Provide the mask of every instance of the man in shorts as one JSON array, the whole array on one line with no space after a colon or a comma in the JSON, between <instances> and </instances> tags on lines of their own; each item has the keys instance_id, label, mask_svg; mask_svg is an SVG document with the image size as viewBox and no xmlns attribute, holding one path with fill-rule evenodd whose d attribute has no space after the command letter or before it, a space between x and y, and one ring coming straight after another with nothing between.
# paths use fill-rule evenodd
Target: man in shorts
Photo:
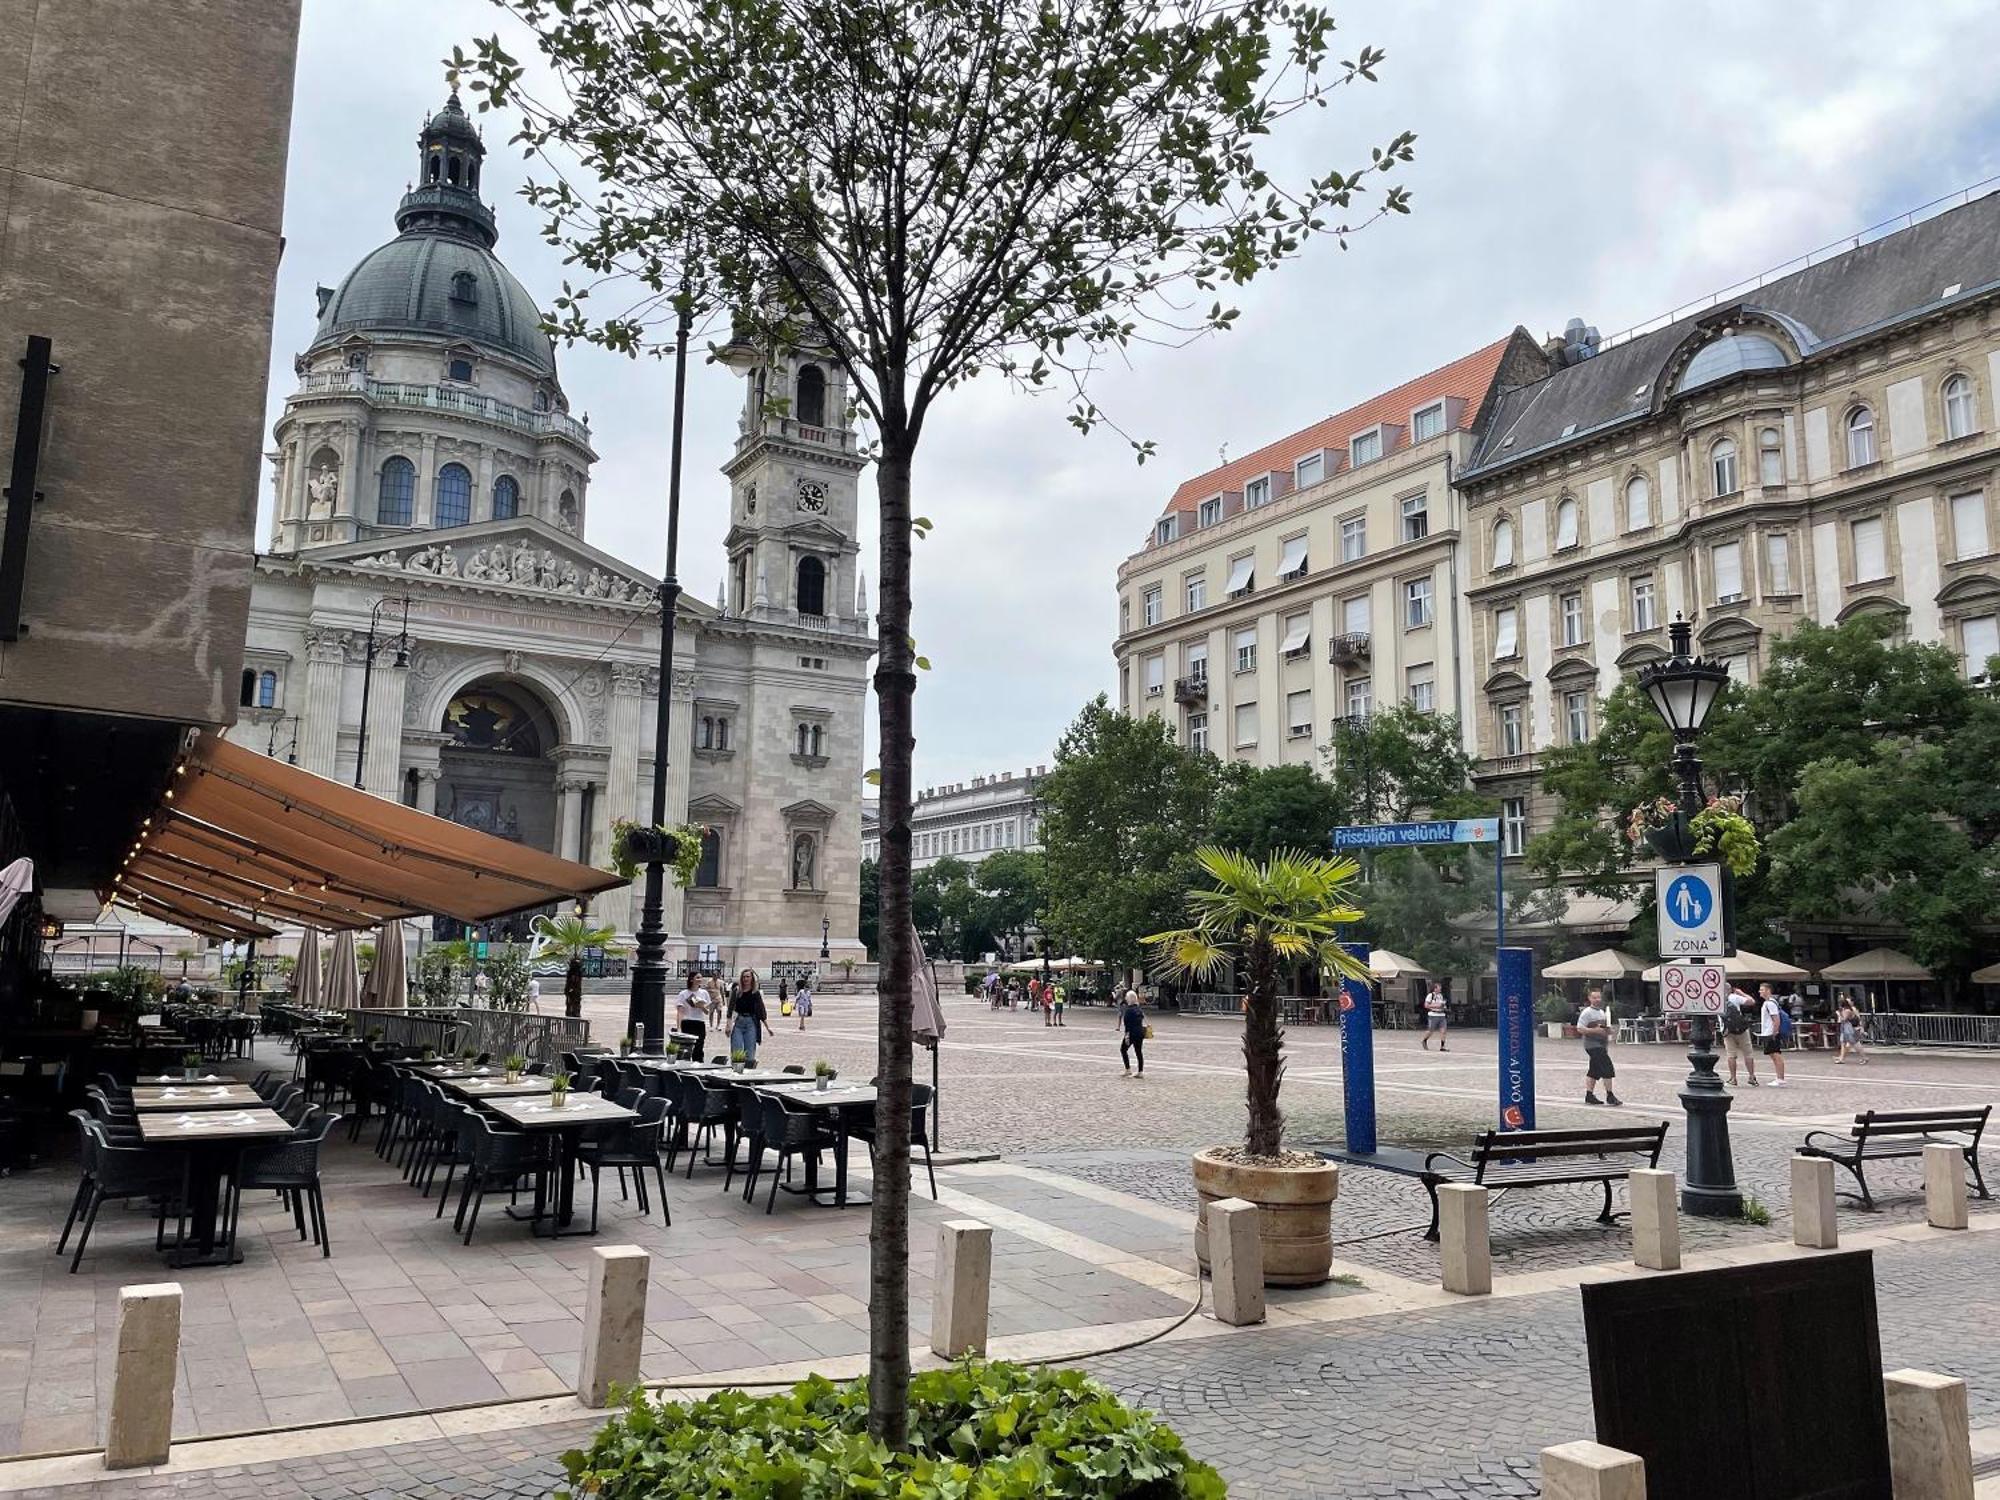
<instances>
[{"instance_id":1,"label":"man in shorts","mask_svg":"<svg viewBox=\"0 0 2000 1500\"><path fill-rule=\"evenodd\" d=\"M1786 1024L1778 1001L1770 983L1759 985L1759 1044L1775 1072L1773 1087L1785 1086L1785 1067L1783 1047Z\"/></svg>"},{"instance_id":2,"label":"man in shorts","mask_svg":"<svg viewBox=\"0 0 2000 1500\"><path fill-rule=\"evenodd\" d=\"M1755 1001L1738 984L1732 983L1721 1018L1723 1050L1730 1086L1737 1085L1739 1060L1747 1071L1748 1085L1759 1086L1751 1034L1754 1026Z\"/></svg>"},{"instance_id":3,"label":"man in shorts","mask_svg":"<svg viewBox=\"0 0 2000 1500\"><path fill-rule=\"evenodd\" d=\"M1428 1051L1433 1034L1438 1039L1440 1052L1448 1050L1446 1043L1448 1028L1447 1002L1440 985L1434 982L1430 987L1423 1002L1426 1030L1422 1045Z\"/></svg>"},{"instance_id":4,"label":"man in shorts","mask_svg":"<svg viewBox=\"0 0 2000 1500\"><path fill-rule=\"evenodd\" d=\"M1609 1054L1611 1031L1609 1011L1604 1007L1601 988L1592 987L1586 1005L1579 1014L1577 1026L1586 1053L1586 1091L1584 1102L1591 1105L1605 1104L1623 1106L1612 1087L1616 1071ZM1596 1092L1600 1079L1605 1083L1605 1097L1600 1100Z\"/></svg>"}]
</instances>

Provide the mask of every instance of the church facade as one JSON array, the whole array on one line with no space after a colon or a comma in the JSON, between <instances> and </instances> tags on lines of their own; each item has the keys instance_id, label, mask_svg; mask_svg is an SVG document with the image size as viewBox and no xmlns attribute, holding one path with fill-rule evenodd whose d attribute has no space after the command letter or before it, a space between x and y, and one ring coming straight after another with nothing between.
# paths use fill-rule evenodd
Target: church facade
<instances>
[{"instance_id":1,"label":"church facade","mask_svg":"<svg viewBox=\"0 0 2000 1500\"><path fill-rule=\"evenodd\" d=\"M802 353L778 353L749 369L736 449L725 468L732 504L724 591L714 606L681 597L672 682L660 682L657 580L585 541L594 435L570 410L534 300L493 254L498 228L479 191L484 145L454 97L420 132L420 176L396 212L397 234L319 296L319 323L275 430L273 537L257 561L234 740L443 817L588 863L607 865L613 820L648 816L659 693L672 694L667 817L704 828L703 861L692 888L668 891L669 955L728 970L786 960L861 958L857 935L863 721L872 642L856 539L860 457L837 370ZM598 898L592 916L629 933L638 923L638 888Z\"/></svg>"}]
</instances>

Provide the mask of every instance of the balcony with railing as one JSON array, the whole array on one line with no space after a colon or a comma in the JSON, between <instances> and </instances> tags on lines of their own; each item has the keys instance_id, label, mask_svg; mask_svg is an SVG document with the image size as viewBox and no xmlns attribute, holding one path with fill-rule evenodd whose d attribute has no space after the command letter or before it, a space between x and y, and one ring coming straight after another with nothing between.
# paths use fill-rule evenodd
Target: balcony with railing
<instances>
[{"instance_id":1,"label":"balcony with railing","mask_svg":"<svg viewBox=\"0 0 2000 1500\"><path fill-rule=\"evenodd\" d=\"M739 451L760 437L784 440L851 455L859 451L855 434L837 429L803 423L786 416L771 415L765 417L757 431L742 430L737 441Z\"/></svg>"},{"instance_id":2,"label":"balcony with railing","mask_svg":"<svg viewBox=\"0 0 2000 1500\"><path fill-rule=\"evenodd\" d=\"M536 411L454 386L378 381L359 370L336 370L311 373L302 378L298 391L302 395L356 395L378 406L445 412L491 422L538 436L561 436L587 448L591 445L589 425L561 411Z\"/></svg>"},{"instance_id":3,"label":"balcony with railing","mask_svg":"<svg viewBox=\"0 0 2000 1500\"><path fill-rule=\"evenodd\" d=\"M1351 665L1367 661L1371 654L1371 637L1368 632L1333 635L1329 640L1328 655L1329 662L1336 665Z\"/></svg>"},{"instance_id":4,"label":"balcony with railing","mask_svg":"<svg viewBox=\"0 0 2000 1500\"><path fill-rule=\"evenodd\" d=\"M1176 678L1173 695L1177 704L1188 706L1205 706L1209 696L1209 680L1205 672Z\"/></svg>"}]
</instances>

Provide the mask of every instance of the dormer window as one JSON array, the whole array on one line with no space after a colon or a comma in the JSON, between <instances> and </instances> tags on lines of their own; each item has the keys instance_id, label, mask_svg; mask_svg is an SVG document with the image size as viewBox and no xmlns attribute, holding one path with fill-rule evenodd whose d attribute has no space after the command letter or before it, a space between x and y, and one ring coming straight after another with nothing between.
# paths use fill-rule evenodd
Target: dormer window
<instances>
[{"instance_id":1,"label":"dormer window","mask_svg":"<svg viewBox=\"0 0 2000 1500\"><path fill-rule=\"evenodd\" d=\"M1313 452L1298 459L1295 465L1294 479L1296 487L1303 488L1319 483L1324 477L1324 454L1320 452Z\"/></svg>"},{"instance_id":2,"label":"dormer window","mask_svg":"<svg viewBox=\"0 0 2000 1500\"><path fill-rule=\"evenodd\" d=\"M1414 411L1411 416L1411 439L1413 443L1422 442L1441 435L1445 429L1445 404L1440 401Z\"/></svg>"},{"instance_id":3,"label":"dormer window","mask_svg":"<svg viewBox=\"0 0 2000 1500\"><path fill-rule=\"evenodd\" d=\"M470 271L461 271L454 274L451 279L450 301L469 307L478 306L478 290L476 277Z\"/></svg>"},{"instance_id":4,"label":"dormer window","mask_svg":"<svg viewBox=\"0 0 2000 1500\"><path fill-rule=\"evenodd\" d=\"M471 383L474 378L474 368L471 360L463 358L453 358L448 362L447 379L454 382Z\"/></svg>"},{"instance_id":5,"label":"dormer window","mask_svg":"<svg viewBox=\"0 0 2000 1500\"><path fill-rule=\"evenodd\" d=\"M1219 523L1222 518L1223 498L1218 495L1201 502L1197 512L1197 526L1203 528L1209 527Z\"/></svg>"},{"instance_id":6,"label":"dormer window","mask_svg":"<svg viewBox=\"0 0 2000 1500\"><path fill-rule=\"evenodd\" d=\"M1271 479L1268 474L1247 481L1244 488L1244 503L1246 511L1261 508L1271 500Z\"/></svg>"},{"instance_id":7,"label":"dormer window","mask_svg":"<svg viewBox=\"0 0 2000 1500\"><path fill-rule=\"evenodd\" d=\"M1356 435L1350 441L1350 462L1355 468L1382 458L1382 433L1377 429Z\"/></svg>"},{"instance_id":8,"label":"dormer window","mask_svg":"<svg viewBox=\"0 0 2000 1500\"><path fill-rule=\"evenodd\" d=\"M1161 518L1156 524L1155 541L1160 544L1169 543L1176 539L1178 532L1178 518L1176 514Z\"/></svg>"}]
</instances>

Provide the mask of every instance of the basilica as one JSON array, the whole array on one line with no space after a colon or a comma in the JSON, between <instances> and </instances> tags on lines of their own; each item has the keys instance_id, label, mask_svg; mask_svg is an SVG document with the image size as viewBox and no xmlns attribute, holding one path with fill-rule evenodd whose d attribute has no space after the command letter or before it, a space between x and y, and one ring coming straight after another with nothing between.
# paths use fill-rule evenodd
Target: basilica
<instances>
[{"instance_id":1,"label":"basilica","mask_svg":"<svg viewBox=\"0 0 2000 1500\"><path fill-rule=\"evenodd\" d=\"M318 296L319 322L275 429L273 537L256 565L235 741L471 827L586 862L607 865L613 819L647 820L658 694L671 692L672 740L665 767L669 817L704 829L702 863L691 888L668 893L669 957L721 968L864 956L857 939L863 726L871 637L856 537L860 457L838 368L788 350L747 368L745 403L727 475L731 509L723 590L713 606L682 596L672 682L660 682L657 580L586 541L595 435L570 409L536 302L494 254L499 227L480 190L484 144L454 96L420 131L418 177L395 211L396 234ZM637 887L598 898L592 917L630 933L638 921Z\"/></svg>"}]
</instances>

